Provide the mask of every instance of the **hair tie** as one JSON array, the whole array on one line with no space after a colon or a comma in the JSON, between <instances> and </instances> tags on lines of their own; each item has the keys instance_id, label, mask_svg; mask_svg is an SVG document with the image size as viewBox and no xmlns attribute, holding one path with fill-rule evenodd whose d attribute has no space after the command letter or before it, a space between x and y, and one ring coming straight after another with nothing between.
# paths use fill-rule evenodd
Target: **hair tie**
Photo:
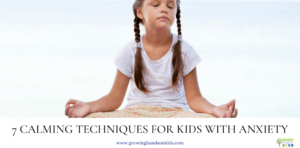
<instances>
[{"instance_id":1,"label":"hair tie","mask_svg":"<svg viewBox=\"0 0 300 148\"><path fill-rule=\"evenodd\" d=\"M137 42L139 43L136 43L136 47L141 48L141 42Z\"/></svg>"},{"instance_id":2,"label":"hair tie","mask_svg":"<svg viewBox=\"0 0 300 148\"><path fill-rule=\"evenodd\" d=\"M182 35L178 35L178 40L182 41Z\"/></svg>"}]
</instances>

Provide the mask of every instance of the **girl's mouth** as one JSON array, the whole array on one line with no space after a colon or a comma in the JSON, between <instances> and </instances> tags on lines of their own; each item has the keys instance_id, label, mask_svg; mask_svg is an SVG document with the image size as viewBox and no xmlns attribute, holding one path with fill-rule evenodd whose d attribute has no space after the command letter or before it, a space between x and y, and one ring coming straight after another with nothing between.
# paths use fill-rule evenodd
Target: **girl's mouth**
<instances>
[{"instance_id":1,"label":"girl's mouth","mask_svg":"<svg viewBox=\"0 0 300 148\"><path fill-rule=\"evenodd\" d=\"M162 17L158 18L161 20L168 20L168 18Z\"/></svg>"},{"instance_id":2,"label":"girl's mouth","mask_svg":"<svg viewBox=\"0 0 300 148\"><path fill-rule=\"evenodd\" d=\"M157 19L165 20L169 20L167 16L164 15L160 17Z\"/></svg>"}]
</instances>

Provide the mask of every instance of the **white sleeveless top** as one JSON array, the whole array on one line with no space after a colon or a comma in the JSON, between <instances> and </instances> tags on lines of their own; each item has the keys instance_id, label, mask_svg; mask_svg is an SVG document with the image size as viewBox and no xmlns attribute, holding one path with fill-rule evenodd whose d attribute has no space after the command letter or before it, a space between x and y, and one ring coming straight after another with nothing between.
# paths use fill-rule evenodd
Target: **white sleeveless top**
<instances>
[{"instance_id":1,"label":"white sleeveless top","mask_svg":"<svg viewBox=\"0 0 300 148\"><path fill-rule=\"evenodd\" d=\"M171 33L173 37L172 45L168 52L160 59L155 61L149 59L143 47L143 42L141 41L142 49L142 56L144 64L148 69L148 73L144 71L143 75L145 80L146 86L150 91L147 95L138 89L135 84L134 75L134 69L136 48L136 44L135 40L128 42L119 52L115 58L114 62L118 69L125 75L131 78L130 83L130 87L129 93L127 97L128 103L124 108L141 105L151 105L160 106L168 108L180 108L186 110L190 110L187 104L182 77L181 76L178 83L179 85L179 91L173 90L172 85L172 79L173 69L172 65L173 45L177 43L178 39L176 34ZM182 57L184 65L183 76L185 76L194 69L201 59L195 50L186 41L182 40L181 44L182 48ZM143 33L141 40L143 39L144 34Z\"/></svg>"}]
</instances>

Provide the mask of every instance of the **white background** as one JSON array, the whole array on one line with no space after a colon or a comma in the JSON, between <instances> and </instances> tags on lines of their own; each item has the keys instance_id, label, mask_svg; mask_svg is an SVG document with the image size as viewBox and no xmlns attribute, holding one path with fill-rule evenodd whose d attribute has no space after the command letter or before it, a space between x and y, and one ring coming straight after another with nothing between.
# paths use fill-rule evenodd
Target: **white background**
<instances>
[{"instance_id":1,"label":"white background","mask_svg":"<svg viewBox=\"0 0 300 148\"><path fill-rule=\"evenodd\" d=\"M184 145L176 145L176 147L204 147L208 148L213 147L219 148L224 147L238 148L242 147L249 148L257 147L262 148L278 148L277 138L294 138L295 142L295 148L300 147L297 145L299 137L299 119L293 119L289 118L283 119L275 118L261 119L257 118L247 119L193 119L189 118L184 120L180 119L117 119L35 119L18 119L6 119L5 122L1 122L0 125L1 147L29 147L33 148L38 147L88 147L92 148L100 147L130 147L127 145L121 146L116 144L116 142L163 141L177 141L184 142ZM148 125L148 133L144 134L128 134L128 136L119 133L93 134L92 133L86 134L77 132L76 125L132 125ZM64 133L40 134L21 134L19 130L21 125L34 126L38 125L41 127L44 125L72 125L73 129L73 133L71 134ZM171 125L175 130L177 125L202 125L202 133L183 134L175 132L171 134L166 133L162 134L156 133L152 134L151 129L151 125ZM255 125L288 125L286 132L285 134L281 129L279 133L239 133L239 128L242 126ZM236 133L214 133L209 134L204 127L206 125L225 125L236 126ZM174 145L148 145L143 147L174 147ZM12 128L19 128L14 137ZM131 147L142 147L141 145L132 145Z\"/></svg>"}]
</instances>

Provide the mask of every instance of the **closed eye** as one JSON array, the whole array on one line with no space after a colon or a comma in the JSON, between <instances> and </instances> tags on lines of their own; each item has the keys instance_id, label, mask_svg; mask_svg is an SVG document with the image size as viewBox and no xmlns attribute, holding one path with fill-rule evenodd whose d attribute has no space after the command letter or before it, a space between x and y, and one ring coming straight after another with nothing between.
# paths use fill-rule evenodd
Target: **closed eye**
<instances>
[{"instance_id":1,"label":"closed eye","mask_svg":"<svg viewBox=\"0 0 300 148\"><path fill-rule=\"evenodd\" d=\"M156 7L160 5L158 5L153 5L153 7ZM168 7L168 8L173 9L172 7Z\"/></svg>"}]
</instances>

